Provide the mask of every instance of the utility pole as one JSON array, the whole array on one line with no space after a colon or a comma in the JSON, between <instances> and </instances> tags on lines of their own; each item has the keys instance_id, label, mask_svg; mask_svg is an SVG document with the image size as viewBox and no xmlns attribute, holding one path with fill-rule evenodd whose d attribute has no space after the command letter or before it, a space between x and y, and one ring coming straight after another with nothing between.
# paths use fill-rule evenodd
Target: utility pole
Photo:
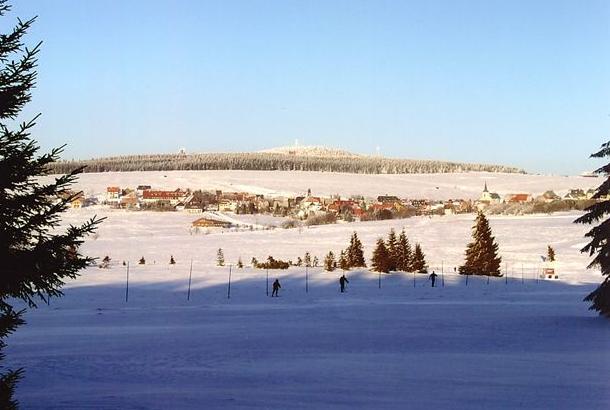
<instances>
[{"instance_id":1,"label":"utility pole","mask_svg":"<svg viewBox=\"0 0 610 410\"><path fill-rule=\"evenodd\" d=\"M126 288L125 301L128 302L129 290L129 261L127 262L126 275Z\"/></svg>"},{"instance_id":2,"label":"utility pole","mask_svg":"<svg viewBox=\"0 0 610 410\"><path fill-rule=\"evenodd\" d=\"M190 269L189 274L188 288L187 297L187 301L189 301L190 300L191 286L192 273L193 261L191 257Z\"/></svg>"},{"instance_id":3,"label":"utility pole","mask_svg":"<svg viewBox=\"0 0 610 410\"><path fill-rule=\"evenodd\" d=\"M232 266L230 263L229 268L229 274L228 285L228 289L227 298L230 299L231 287L231 278Z\"/></svg>"}]
</instances>

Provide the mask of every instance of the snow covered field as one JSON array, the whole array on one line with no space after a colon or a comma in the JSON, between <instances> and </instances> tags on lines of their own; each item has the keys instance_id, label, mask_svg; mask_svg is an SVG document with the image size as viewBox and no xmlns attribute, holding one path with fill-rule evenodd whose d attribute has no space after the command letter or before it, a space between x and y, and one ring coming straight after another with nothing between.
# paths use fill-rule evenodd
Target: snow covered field
<instances>
[{"instance_id":1,"label":"snow covered field","mask_svg":"<svg viewBox=\"0 0 610 410\"><path fill-rule=\"evenodd\" d=\"M469 279L453 274L453 267L461 263L474 216L466 215L343 224L286 230L231 232L192 235L188 229L195 215L97 210L106 217L97 237L84 244L84 252L101 257L108 254L115 264L108 270L90 268L78 279L69 283L64 297L27 313L28 324L10 337L6 360L28 369L16 393L25 409L349 409L359 408L380 409L607 409L610 403L610 325L593 314L581 300L602 279L599 272L586 270L587 256L579 253L587 227L572 224L576 212L549 216L490 217L509 278ZM231 298L227 298L229 267L214 267L217 248L222 247L228 264L268 256L294 259L308 251L322 260L328 249L337 252L346 246L353 230L358 231L369 259L374 241L393 227L398 230L404 226L412 242L421 242L431 268L444 273L444 286L432 289L425 275L393 274L380 276L366 271L348 272L348 294L337 292L340 273L309 269L307 294L304 267L270 273L270 281L278 276L283 286L278 299L266 297L266 271L232 268ZM559 281L537 281L534 276L549 243L557 250ZM67 212L65 223L78 223L91 215L91 208ZM120 263L130 261L129 302L125 301L126 270ZM191 257L193 265L191 296L186 301ZM135 264L142 255L148 262L143 266ZM178 264L167 264L172 254Z\"/></svg>"},{"instance_id":2,"label":"snow covered field","mask_svg":"<svg viewBox=\"0 0 610 410\"><path fill-rule=\"evenodd\" d=\"M135 187L143 184L150 185L157 189L169 189L184 188L210 190L218 189L229 192L240 191L274 196L304 194L310 187L314 195L361 195L373 197L388 194L411 198L424 198L437 200L457 198L466 199L474 199L479 198L486 181L490 190L502 195L521 192L539 195L548 190L554 190L558 194L563 195L570 189L587 189L599 186L602 181L597 178L574 176L557 176L510 174L477 172L465 173L431 174L360 174L288 171L224 171L161 171L89 173L81 175L76 187L88 194L106 193L106 186Z\"/></svg>"}]
</instances>

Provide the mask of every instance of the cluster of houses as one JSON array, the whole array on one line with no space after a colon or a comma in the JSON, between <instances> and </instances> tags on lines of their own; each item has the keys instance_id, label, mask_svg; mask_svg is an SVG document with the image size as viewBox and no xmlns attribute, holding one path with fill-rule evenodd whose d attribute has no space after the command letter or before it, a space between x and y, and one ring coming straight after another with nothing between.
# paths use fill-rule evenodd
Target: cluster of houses
<instances>
[{"instance_id":1,"label":"cluster of houses","mask_svg":"<svg viewBox=\"0 0 610 410\"><path fill-rule=\"evenodd\" d=\"M526 203L534 201L551 202L561 200L588 200L593 197L595 190L572 189L562 199L551 190L535 198L530 193L517 193L501 196L494 192L490 192L486 183L479 200L454 199L441 201L422 199L406 199L391 195L384 195L373 198L358 196L343 198L337 195L326 197L312 195L309 189L305 195L292 197L265 197L264 195L241 192L204 191L178 190L155 190L149 185L139 185L136 189L108 186L104 195L88 198L81 194L74 197L71 202L73 209L98 204L127 209L157 209L178 211L196 214L208 211L228 212L240 214L253 214L257 213L289 216L303 220L315 217L331 215L333 218L353 221L422 215L440 215L470 213L499 203ZM201 221L202 227L214 227L217 222Z\"/></svg>"},{"instance_id":2,"label":"cluster of houses","mask_svg":"<svg viewBox=\"0 0 610 410\"><path fill-rule=\"evenodd\" d=\"M595 188L586 190L580 189L570 189L563 198L550 190L535 198L530 193L523 193L507 194L502 198L499 194L489 191L486 182L483 191L478 201L475 202L478 209L483 209L491 205L503 203L526 203L535 201L547 203L564 200L583 201L588 200L592 200L596 192ZM604 197L598 199L605 200L610 198Z\"/></svg>"}]
</instances>

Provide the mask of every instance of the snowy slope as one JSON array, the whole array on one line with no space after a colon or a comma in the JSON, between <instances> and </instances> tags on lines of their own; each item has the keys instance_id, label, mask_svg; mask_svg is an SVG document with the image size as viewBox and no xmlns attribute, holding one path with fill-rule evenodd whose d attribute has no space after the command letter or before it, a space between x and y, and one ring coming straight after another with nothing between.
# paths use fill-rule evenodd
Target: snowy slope
<instances>
[{"instance_id":1,"label":"snowy slope","mask_svg":"<svg viewBox=\"0 0 610 410\"><path fill-rule=\"evenodd\" d=\"M609 324L586 310L582 298L600 279L600 273L583 269L589 259L579 252L586 227L570 223L578 214L517 217L491 217L490 222L509 270L509 279L471 278L467 287L463 277L451 274L452 266L460 264L472 221L472 215L347 224L287 230L234 232L218 230L208 235L191 235L188 228L193 216L171 213L100 211L109 219L101 226L98 238L85 243L85 251L96 256L110 255L115 263L110 270L91 268L69 284L64 297L27 314L28 323L9 339L8 363L27 367L26 379L19 385L18 397L26 409L427 409L431 408L472 409L606 409L610 400L607 378L610 367ZM266 297L266 271L231 268L231 299L227 299L229 267L214 267L216 249L222 246L228 263L234 263L240 255L247 264L251 256L294 258L307 250L321 258L324 252L344 247L353 229L359 231L368 259L374 240L392 227L399 229L404 225L412 241L421 242L432 268L444 271L444 287L431 289L425 275L396 274L380 276L366 271L348 272L348 294L339 294L337 280L341 273L299 268L270 273L271 280L278 276L283 286L278 300ZM533 274L548 243L557 248L559 281L537 281ZM91 209L69 211L64 223L76 223L90 216ZM118 264L123 260L130 261L129 302L125 302L126 269ZM191 295L187 302L188 277L191 257L193 262ZM140 256L146 256L147 265L135 265ZM173 267L168 264L170 253L178 262Z\"/></svg>"},{"instance_id":2,"label":"snowy slope","mask_svg":"<svg viewBox=\"0 0 610 410\"><path fill-rule=\"evenodd\" d=\"M474 172L470 173L424 174L357 174L287 171L150 171L146 172L124 172L88 173L80 176L76 186L90 195L105 192L107 186L136 187L143 184L151 185L157 189L170 189L183 188L231 191L242 191L267 195L287 195L304 194L309 187L315 195L325 195L338 194L345 196L354 194L375 197L379 195L391 194L409 198L447 199L455 198L472 199L479 198L486 181L491 191L502 195L521 192L538 195L548 190L553 190L562 196L570 189L580 188L585 189L597 187L603 182L598 178L574 176L554 176Z\"/></svg>"}]
</instances>

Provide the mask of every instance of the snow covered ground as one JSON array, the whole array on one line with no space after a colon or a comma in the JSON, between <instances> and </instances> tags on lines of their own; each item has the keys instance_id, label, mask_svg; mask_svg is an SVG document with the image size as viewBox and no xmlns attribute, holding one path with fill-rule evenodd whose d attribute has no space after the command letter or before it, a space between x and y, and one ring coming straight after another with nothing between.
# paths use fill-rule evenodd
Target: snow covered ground
<instances>
[{"instance_id":1,"label":"snow covered ground","mask_svg":"<svg viewBox=\"0 0 610 410\"><path fill-rule=\"evenodd\" d=\"M111 269L90 268L66 287L65 297L27 313L28 323L9 339L7 361L28 369L16 393L25 409L348 409L360 408L381 409L607 409L610 403L610 325L590 312L582 299L601 280L600 272L584 269L589 259L580 253L587 227L573 224L576 212L549 216L491 217L490 222L498 241L509 278L470 278L467 286L464 278L452 272L461 261L474 216L470 215L354 223L285 230L235 232L218 230L208 234L191 234L189 226L196 216L177 213L134 212L98 210L106 218L97 235L84 245L85 252L97 256L109 255L114 263ZM328 249L337 252L346 246L352 231L358 231L369 259L374 241L392 228L405 229L412 242L420 242L432 269L444 273L444 286L432 289L426 276L398 273L380 276L367 271L348 272L348 293L338 293L339 271L329 273L316 269L292 268L287 271L270 271L270 281L278 277L282 283L281 298L266 297L266 271L231 268L230 300L228 296L229 267L214 267L217 248L223 248L227 264L271 256L294 260L308 251L322 260ZM541 281L534 277L548 243L557 250L559 281ZM91 208L67 212L65 223L77 223L91 216ZM126 303L126 269L120 263L129 260L129 299ZM193 262L191 295L187 302L188 282L191 258ZM147 265L136 265L141 255L147 259ZM170 254L178 264L168 265Z\"/></svg>"},{"instance_id":2,"label":"snow covered ground","mask_svg":"<svg viewBox=\"0 0 610 410\"><path fill-rule=\"evenodd\" d=\"M106 186L135 187L139 185L150 185L157 189L169 189L184 188L210 190L218 189L229 192L240 191L273 196L304 194L309 187L314 195L361 195L373 197L387 194L410 198L423 198L439 200L456 198L467 199L479 198L486 181L491 191L503 195L513 193L529 193L536 196L548 190L554 190L558 194L563 195L570 189L585 189L597 187L602 183L599 178L572 176L557 176L510 174L477 172L465 173L430 174L360 174L288 171L224 171L165 171L89 173L81 175L76 187L88 194L105 193Z\"/></svg>"}]
</instances>

